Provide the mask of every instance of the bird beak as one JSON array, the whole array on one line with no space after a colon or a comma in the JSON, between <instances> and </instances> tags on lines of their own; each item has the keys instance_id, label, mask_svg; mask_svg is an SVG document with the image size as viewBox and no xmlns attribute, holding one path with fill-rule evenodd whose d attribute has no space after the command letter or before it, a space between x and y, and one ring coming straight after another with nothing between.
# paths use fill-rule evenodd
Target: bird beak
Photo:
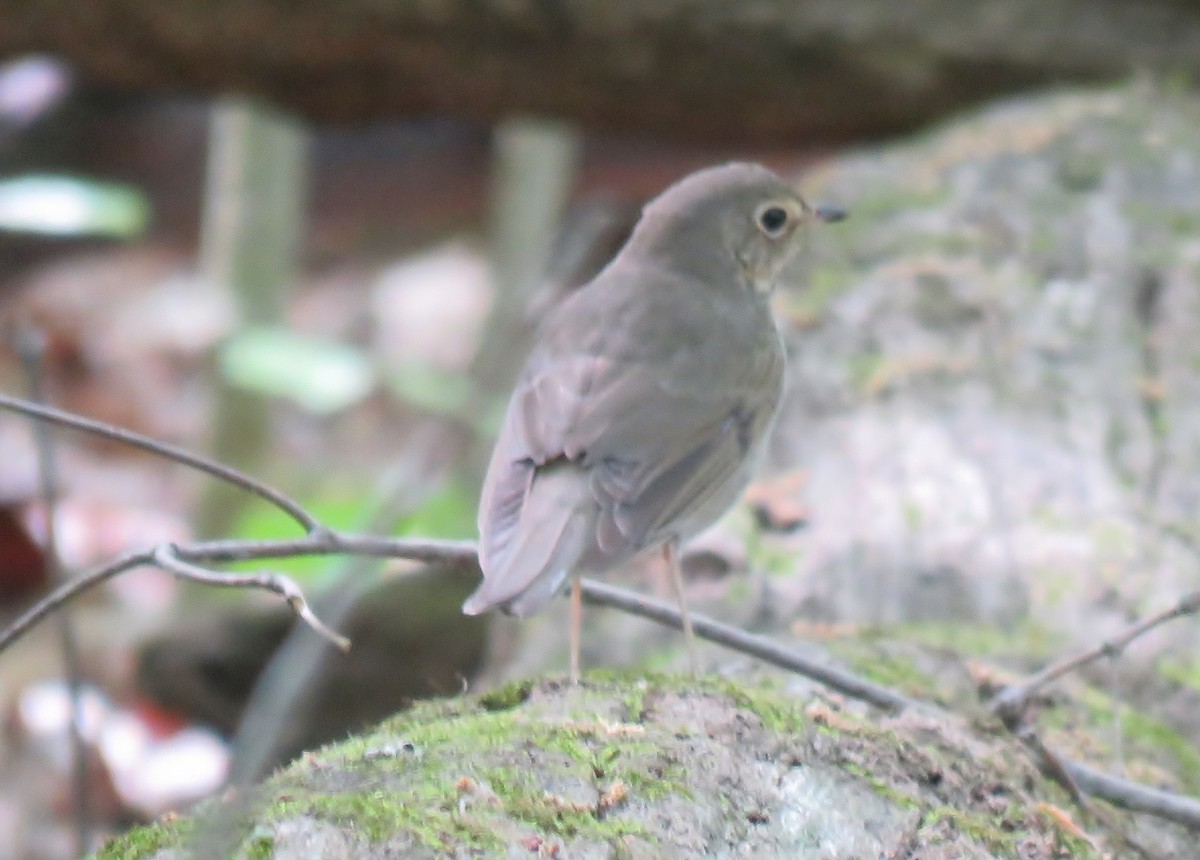
<instances>
[{"instance_id":1,"label":"bird beak","mask_svg":"<svg viewBox=\"0 0 1200 860\"><path fill-rule=\"evenodd\" d=\"M831 205L824 204L816 206L813 210L814 216L819 220L826 223L834 223L842 221L847 218L849 213L845 210Z\"/></svg>"}]
</instances>

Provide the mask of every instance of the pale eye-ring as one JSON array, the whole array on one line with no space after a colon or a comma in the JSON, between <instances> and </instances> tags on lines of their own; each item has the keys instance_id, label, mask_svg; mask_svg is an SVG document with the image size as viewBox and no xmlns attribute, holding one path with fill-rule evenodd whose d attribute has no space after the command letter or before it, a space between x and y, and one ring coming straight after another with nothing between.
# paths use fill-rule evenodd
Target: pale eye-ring
<instances>
[{"instance_id":1,"label":"pale eye-ring","mask_svg":"<svg viewBox=\"0 0 1200 860\"><path fill-rule=\"evenodd\" d=\"M770 204L761 208L756 215L756 222L760 230L770 238L776 238L783 234L790 221L790 214L787 209L780 205Z\"/></svg>"}]
</instances>

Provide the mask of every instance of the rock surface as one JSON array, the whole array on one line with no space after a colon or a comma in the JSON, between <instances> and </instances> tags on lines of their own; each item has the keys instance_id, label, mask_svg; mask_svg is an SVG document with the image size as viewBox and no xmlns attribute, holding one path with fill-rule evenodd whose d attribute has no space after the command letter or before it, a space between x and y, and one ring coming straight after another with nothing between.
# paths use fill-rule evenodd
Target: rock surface
<instances>
[{"instance_id":1,"label":"rock surface","mask_svg":"<svg viewBox=\"0 0 1200 860\"><path fill-rule=\"evenodd\" d=\"M578 688L553 682L516 685L483 697L422 705L361 737L312 753L259 788L206 806L198 816L134 831L100 852L101 860L184 857L186 848L216 847L217 833L227 836L219 856L324 860L376 857L760 858L976 858L1144 857L1145 842L1129 841L1126 819L1107 810L1083 832L1056 804L1064 803L1059 788L1045 783L1010 743L980 734L951 718L915 714L881 721L816 697L804 703L778 690L745 688L721 679L660 679L591 679ZM1166 826L1155 833L1155 850L1175 851L1187 843Z\"/></svg>"},{"instance_id":2,"label":"rock surface","mask_svg":"<svg viewBox=\"0 0 1200 860\"><path fill-rule=\"evenodd\" d=\"M1136 615L1167 607L1200 580L1200 535L1194 522L1200 479L1200 106L1194 97L1131 87L1114 91L1052 95L1000 105L904 144L838 159L805 181L809 193L850 207L853 220L814 239L801 276L808 287L792 295L791 394L777 432L774 463L804 468L808 527L775 545L779 554L791 558L776 589L790 608L812 618L870 623L947 621L1038 625L1066 647L1092 643ZM1180 624L1158 639L1194 650L1195 628Z\"/></svg>"}]
</instances>

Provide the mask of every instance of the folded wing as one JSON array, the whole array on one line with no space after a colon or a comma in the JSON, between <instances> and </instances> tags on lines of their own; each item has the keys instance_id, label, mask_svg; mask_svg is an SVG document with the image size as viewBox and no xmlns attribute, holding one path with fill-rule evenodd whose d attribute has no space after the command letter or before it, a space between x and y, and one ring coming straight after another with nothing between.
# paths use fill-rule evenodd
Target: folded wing
<instances>
[{"instance_id":1,"label":"folded wing","mask_svg":"<svg viewBox=\"0 0 1200 860\"><path fill-rule=\"evenodd\" d=\"M486 580L463 608L471 614L499 605L516 614L534 613L562 587L571 571L600 572L669 537L684 537L709 524L734 501L744 485L749 457L767 431L781 389L782 356L766 348L746 358L735 371L692 383L658 363L617 361L598 353L535 354L515 392L487 474L479 514L481 566Z\"/></svg>"}]
</instances>

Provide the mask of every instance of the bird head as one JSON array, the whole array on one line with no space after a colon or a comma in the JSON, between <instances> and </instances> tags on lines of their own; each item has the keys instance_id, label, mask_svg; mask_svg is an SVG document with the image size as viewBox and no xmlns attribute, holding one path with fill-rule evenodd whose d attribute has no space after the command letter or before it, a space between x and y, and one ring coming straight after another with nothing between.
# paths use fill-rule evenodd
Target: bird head
<instances>
[{"instance_id":1,"label":"bird head","mask_svg":"<svg viewBox=\"0 0 1200 860\"><path fill-rule=\"evenodd\" d=\"M729 163L694 173L665 190L647 205L629 245L666 259L669 265L696 273L715 283L727 283L729 274L737 285L761 294L770 293L784 268L800 247L805 226L815 222L841 220L846 214L832 207L811 207L791 185L769 169L752 163Z\"/></svg>"}]
</instances>

